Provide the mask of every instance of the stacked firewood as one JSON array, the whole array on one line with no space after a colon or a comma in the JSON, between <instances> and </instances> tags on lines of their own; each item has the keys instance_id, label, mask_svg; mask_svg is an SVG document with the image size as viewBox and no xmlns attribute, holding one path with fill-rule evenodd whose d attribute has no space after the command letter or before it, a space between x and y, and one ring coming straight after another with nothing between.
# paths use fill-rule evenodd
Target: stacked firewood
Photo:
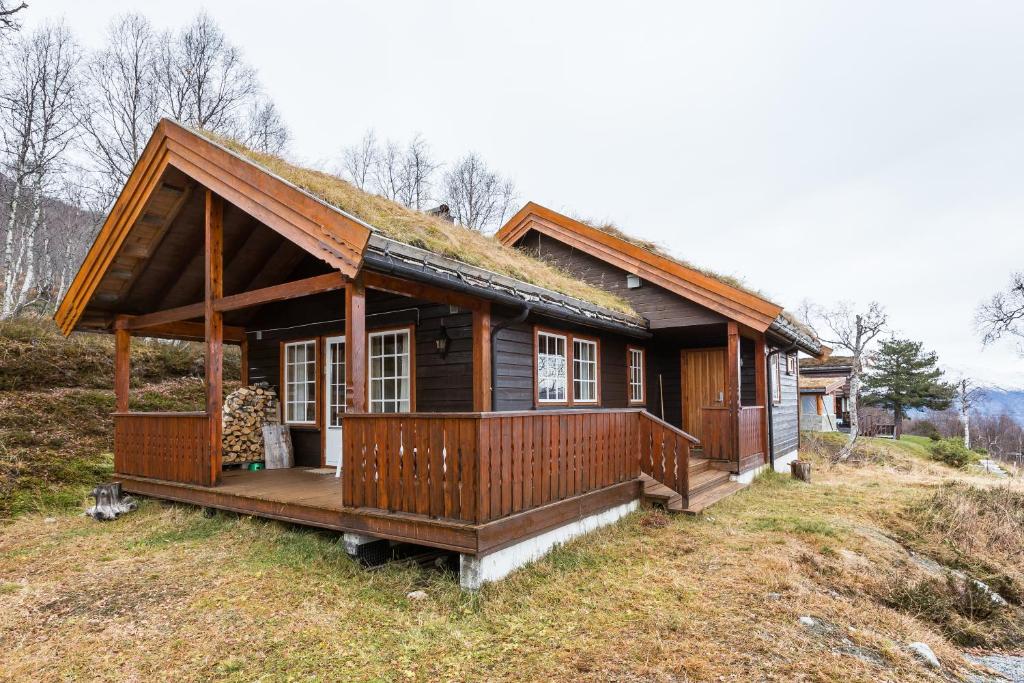
<instances>
[{"instance_id":1,"label":"stacked firewood","mask_svg":"<svg viewBox=\"0 0 1024 683\"><path fill-rule=\"evenodd\" d=\"M227 396L223 404L223 464L264 461L263 424L279 422L279 403L275 392L266 382L242 387Z\"/></svg>"}]
</instances>

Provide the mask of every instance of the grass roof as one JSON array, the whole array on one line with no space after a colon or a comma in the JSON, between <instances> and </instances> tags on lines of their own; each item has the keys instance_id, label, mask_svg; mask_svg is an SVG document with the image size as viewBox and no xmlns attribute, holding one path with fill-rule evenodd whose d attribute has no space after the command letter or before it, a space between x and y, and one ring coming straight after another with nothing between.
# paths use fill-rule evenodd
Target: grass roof
<instances>
[{"instance_id":1,"label":"grass roof","mask_svg":"<svg viewBox=\"0 0 1024 683\"><path fill-rule=\"evenodd\" d=\"M740 290L766 300L770 301L769 297L763 292L747 285L743 279L735 276L723 274L707 268L696 265L675 255L665 247L655 242L639 238L626 232L610 221L594 221L576 216L574 219L592 228L600 231L639 247L654 254Z\"/></svg>"},{"instance_id":2,"label":"grass roof","mask_svg":"<svg viewBox=\"0 0 1024 683\"><path fill-rule=\"evenodd\" d=\"M232 139L203 130L194 130L199 134L262 167L284 180L327 203L364 221L389 238L482 268L628 315L637 316L636 312L620 297L586 284L551 265L521 252L477 231L407 207L383 197L361 190L343 179L322 171L300 167L274 155L257 152Z\"/></svg>"}]
</instances>

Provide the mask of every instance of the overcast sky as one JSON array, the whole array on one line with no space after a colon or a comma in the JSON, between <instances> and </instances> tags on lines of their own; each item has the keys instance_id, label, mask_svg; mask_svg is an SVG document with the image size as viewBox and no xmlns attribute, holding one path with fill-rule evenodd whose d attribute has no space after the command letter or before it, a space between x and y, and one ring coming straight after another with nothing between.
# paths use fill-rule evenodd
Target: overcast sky
<instances>
[{"instance_id":1,"label":"overcast sky","mask_svg":"<svg viewBox=\"0 0 1024 683\"><path fill-rule=\"evenodd\" d=\"M983 350L971 323L977 303L1007 284L1011 272L1024 266L1024 2L749 2L625 3L285 2L127 2L34 0L25 22L63 15L86 45L97 45L111 16L130 10L143 11L159 28L176 26L205 6L255 66L293 131L292 156L301 161L329 164L367 129L401 140L421 132L443 160L474 149L519 186L522 197L574 215L609 220L698 264L740 277L792 310L806 297L826 305L840 299L883 302L899 335L923 340L949 368L1006 387L1024 386L1024 364L1011 343Z\"/></svg>"}]
</instances>

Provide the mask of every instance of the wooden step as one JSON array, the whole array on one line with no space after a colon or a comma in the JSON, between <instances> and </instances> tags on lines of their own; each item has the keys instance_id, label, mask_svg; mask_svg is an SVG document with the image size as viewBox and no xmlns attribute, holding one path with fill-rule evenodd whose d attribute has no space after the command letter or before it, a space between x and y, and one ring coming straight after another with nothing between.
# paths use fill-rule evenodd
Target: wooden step
<instances>
[{"instance_id":1,"label":"wooden step","mask_svg":"<svg viewBox=\"0 0 1024 683\"><path fill-rule=\"evenodd\" d=\"M691 478L696 475L711 469L711 465L709 460L705 458L697 458L691 457L689 460L689 473Z\"/></svg>"},{"instance_id":2,"label":"wooden step","mask_svg":"<svg viewBox=\"0 0 1024 683\"><path fill-rule=\"evenodd\" d=\"M641 477L643 484L643 497L646 502L661 507L670 512L682 512L685 507L686 502L682 495L657 481L644 473Z\"/></svg>"},{"instance_id":3,"label":"wooden step","mask_svg":"<svg viewBox=\"0 0 1024 683\"><path fill-rule=\"evenodd\" d=\"M730 473L712 468L690 477L688 496L691 500L704 492L729 481Z\"/></svg>"},{"instance_id":4,"label":"wooden step","mask_svg":"<svg viewBox=\"0 0 1024 683\"><path fill-rule=\"evenodd\" d=\"M691 496L687 506L681 510L683 513L694 515L700 514L710 506L740 490L745 489L745 485L738 482L726 481L704 491L699 496Z\"/></svg>"}]
</instances>

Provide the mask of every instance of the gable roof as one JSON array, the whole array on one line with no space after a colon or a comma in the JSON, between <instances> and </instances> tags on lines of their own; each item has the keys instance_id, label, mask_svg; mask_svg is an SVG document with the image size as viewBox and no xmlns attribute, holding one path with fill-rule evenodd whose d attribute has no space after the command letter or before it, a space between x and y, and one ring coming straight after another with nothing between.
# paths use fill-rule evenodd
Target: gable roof
<instances>
[{"instance_id":1,"label":"gable roof","mask_svg":"<svg viewBox=\"0 0 1024 683\"><path fill-rule=\"evenodd\" d=\"M173 215L173 207L188 191L162 183L163 174L170 166L208 188L319 259L349 277L359 271L371 236L376 233L406 244L595 306L609 311L612 317L638 319L636 312L619 297L574 279L551 265L522 253L478 232L363 191L333 175L293 165L275 156L256 152L235 141L203 131L191 130L165 118L159 123L54 316L65 335L74 329L105 275L116 265L120 269L141 262L152 253L152 246L127 243L134 255L125 256L126 239L139 227L159 241L158 229L143 224L151 217L151 202L157 202Z\"/></svg>"},{"instance_id":2,"label":"gable roof","mask_svg":"<svg viewBox=\"0 0 1024 683\"><path fill-rule=\"evenodd\" d=\"M846 378L824 377L820 376L814 377L809 377L801 376L799 383L799 391L806 393L821 393L830 394L844 387L846 383Z\"/></svg>"},{"instance_id":3,"label":"gable roof","mask_svg":"<svg viewBox=\"0 0 1024 683\"><path fill-rule=\"evenodd\" d=\"M761 332L766 331L783 311L782 307L758 295L695 269L625 238L621 233L616 234L596 228L530 201L497 232L496 236L504 245L512 246L532 229L596 257L735 321Z\"/></svg>"}]
</instances>

